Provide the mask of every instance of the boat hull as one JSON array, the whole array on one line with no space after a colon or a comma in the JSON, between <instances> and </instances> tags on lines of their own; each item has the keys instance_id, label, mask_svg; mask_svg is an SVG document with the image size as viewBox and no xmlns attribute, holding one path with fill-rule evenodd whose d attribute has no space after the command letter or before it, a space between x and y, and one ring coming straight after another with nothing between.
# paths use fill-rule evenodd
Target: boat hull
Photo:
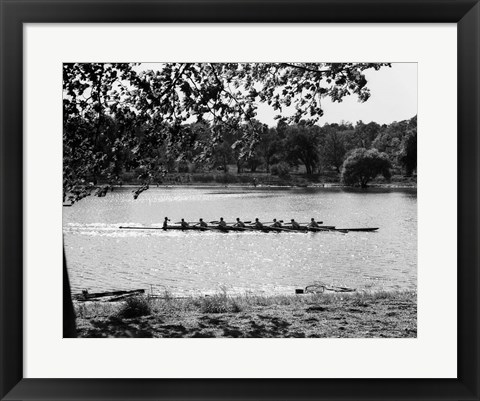
<instances>
[{"instance_id":1,"label":"boat hull","mask_svg":"<svg viewBox=\"0 0 480 401\"><path fill-rule=\"evenodd\" d=\"M345 233L352 231L353 232L372 232L378 230L378 228L352 228L338 229L333 226L315 227L302 227L298 228L280 227L266 227L262 228L248 227L242 228L244 227L199 227L195 226L187 227L174 226L162 227L147 227L125 226L120 226L119 229L140 230L159 230L168 231L172 230L177 231L213 231L228 232L232 231L237 232L253 231L268 232L283 232L287 231L294 232L329 232L333 231Z\"/></svg>"},{"instance_id":2,"label":"boat hull","mask_svg":"<svg viewBox=\"0 0 480 401\"><path fill-rule=\"evenodd\" d=\"M375 227L371 228L345 228L339 229L337 230L342 230L352 232L370 232L375 231L379 229L378 227Z\"/></svg>"}]
</instances>

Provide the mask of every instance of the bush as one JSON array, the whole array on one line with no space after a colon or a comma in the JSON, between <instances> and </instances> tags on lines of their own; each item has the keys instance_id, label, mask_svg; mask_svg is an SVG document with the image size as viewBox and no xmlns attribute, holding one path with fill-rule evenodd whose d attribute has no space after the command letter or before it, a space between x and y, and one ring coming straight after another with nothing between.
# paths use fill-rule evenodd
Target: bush
<instances>
[{"instance_id":1,"label":"bush","mask_svg":"<svg viewBox=\"0 0 480 401\"><path fill-rule=\"evenodd\" d=\"M364 148L357 148L352 151L345 161L342 168L342 181L347 185L359 185L363 188L367 187L367 183L373 179L379 174L381 174L388 180L390 179L391 175L390 169L391 165L387 155L378 151L377 149L372 149L368 150Z\"/></svg>"},{"instance_id":2,"label":"bush","mask_svg":"<svg viewBox=\"0 0 480 401\"><path fill-rule=\"evenodd\" d=\"M225 184L232 183L236 183L237 181L237 180L236 176L228 173L224 173L226 174L218 175L214 178L216 182Z\"/></svg>"},{"instance_id":3,"label":"bush","mask_svg":"<svg viewBox=\"0 0 480 401\"><path fill-rule=\"evenodd\" d=\"M189 166L188 162L184 161L180 161L178 164L178 165L177 169L179 173L188 173L189 171Z\"/></svg>"},{"instance_id":4,"label":"bush","mask_svg":"<svg viewBox=\"0 0 480 401\"><path fill-rule=\"evenodd\" d=\"M238 182L243 183L251 183L253 181L253 177L249 175L239 175L236 177Z\"/></svg>"},{"instance_id":5,"label":"bush","mask_svg":"<svg viewBox=\"0 0 480 401\"><path fill-rule=\"evenodd\" d=\"M145 297L141 296L137 296L135 297L127 298L127 299L118 312L117 315L122 318L134 318L149 315L152 313L151 307L148 301Z\"/></svg>"},{"instance_id":6,"label":"bush","mask_svg":"<svg viewBox=\"0 0 480 401\"><path fill-rule=\"evenodd\" d=\"M226 287L221 287L221 292L215 294L211 296L206 296L202 299L200 299L200 304L198 305L203 313L225 313L230 312L237 313L243 310L238 299L228 296Z\"/></svg>"},{"instance_id":7,"label":"bush","mask_svg":"<svg viewBox=\"0 0 480 401\"><path fill-rule=\"evenodd\" d=\"M201 166L199 166L195 163L191 163L189 166L189 173L194 173L204 171L201 168Z\"/></svg>"},{"instance_id":8,"label":"bush","mask_svg":"<svg viewBox=\"0 0 480 401\"><path fill-rule=\"evenodd\" d=\"M207 296L201 300L200 309L202 313L238 313L243 309L239 302L235 299L228 296L224 293L220 294L216 294L211 296Z\"/></svg>"},{"instance_id":9,"label":"bush","mask_svg":"<svg viewBox=\"0 0 480 401\"><path fill-rule=\"evenodd\" d=\"M290 167L288 163L282 161L277 164L275 164L270 167L270 171L272 175L276 175L280 177L281 178L285 178L289 176L290 171Z\"/></svg>"},{"instance_id":10,"label":"bush","mask_svg":"<svg viewBox=\"0 0 480 401\"><path fill-rule=\"evenodd\" d=\"M191 176L193 182L213 182L215 179L214 175L210 174L195 174Z\"/></svg>"}]
</instances>

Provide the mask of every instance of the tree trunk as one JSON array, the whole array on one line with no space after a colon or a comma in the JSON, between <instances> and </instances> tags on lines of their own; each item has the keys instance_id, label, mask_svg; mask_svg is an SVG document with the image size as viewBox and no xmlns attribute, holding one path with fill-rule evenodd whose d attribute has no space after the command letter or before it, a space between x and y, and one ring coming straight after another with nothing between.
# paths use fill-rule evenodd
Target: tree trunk
<instances>
[{"instance_id":1,"label":"tree trunk","mask_svg":"<svg viewBox=\"0 0 480 401\"><path fill-rule=\"evenodd\" d=\"M243 172L242 165L240 161L237 161L237 174L239 174Z\"/></svg>"},{"instance_id":2,"label":"tree trunk","mask_svg":"<svg viewBox=\"0 0 480 401\"><path fill-rule=\"evenodd\" d=\"M67 266L66 263L65 253L64 251L63 260L63 338L72 338L76 337L76 330L75 315L72 302L71 295L71 291L69 282Z\"/></svg>"}]
</instances>

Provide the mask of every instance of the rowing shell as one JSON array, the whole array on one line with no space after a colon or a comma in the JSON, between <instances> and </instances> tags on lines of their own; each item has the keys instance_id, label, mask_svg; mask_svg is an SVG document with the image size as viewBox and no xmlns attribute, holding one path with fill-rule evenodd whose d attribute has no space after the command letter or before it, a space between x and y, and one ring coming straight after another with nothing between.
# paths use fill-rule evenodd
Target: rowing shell
<instances>
[{"instance_id":1,"label":"rowing shell","mask_svg":"<svg viewBox=\"0 0 480 401\"><path fill-rule=\"evenodd\" d=\"M280 232L284 231L291 232L314 232L337 231L346 233L348 229L337 229L333 226L311 227L290 228L288 227L265 227L261 228L251 227L202 227L195 226L185 227L178 226L158 227L149 227L127 226L120 226L119 229L140 230L161 230L168 231L166 230L193 231L206 231L215 230L223 232L236 231L240 232L249 231L274 232ZM367 229L355 229L355 231L359 231L363 230L368 231L372 231L376 229L365 228Z\"/></svg>"}]
</instances>

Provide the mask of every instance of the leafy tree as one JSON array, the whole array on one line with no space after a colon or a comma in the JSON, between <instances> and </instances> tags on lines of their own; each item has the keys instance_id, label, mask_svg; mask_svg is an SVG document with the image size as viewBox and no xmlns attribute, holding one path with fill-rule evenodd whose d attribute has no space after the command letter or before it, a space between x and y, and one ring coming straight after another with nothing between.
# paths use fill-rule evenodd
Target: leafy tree
<instances>
[{"instance_id":1,"label":"leafy tree","mask_svg":"<svg viewBox=\"0 0 480 401\"><path fill-rule=\"evenodd\" d=\"M326 168L334 168L339 174L342 165L345 159L345 155L351 150L356 148L363 147L364 142L361 137L354 128L351 123L343 122L340 124L326 124L320 128L321 135L320 148L322 163Z\"/></svg>"},{"instance_id":2,"label":"leafy tree","mask_svg":"<svg viewBox=\"0 0 480 401\"><path fill-rule=\"evenodd\" d=\"M344 157L346 153L345 140L344 132L340 128L338 124L326 124L319 130L322 134L321 145L321 150L325 164L332 166L339 172L344 160Z\"/></svg>"},{"instance_id":3,"label":"leafy tree","mask_svg":"<svg viewBox=\"0 0 480 401\"><path fill-rule=\"evenodd\" d=\"M417 167L417 118L416 116L411 119L408 122L405 136L402 143L402 147L399 153L400 153L399 159L401 163L405 168L407 176L411 176L413 172Z\"/></svg>"},{"instance_id":4,"label":"leafy tree","mask_svg":"<svg viewBox=\"0 0 480 401\"><path fill-rule=\"evenodd\" d=\"M279 118L277 122L277 126L276 128L277 134L280 139L284 139L286 134L286 130L288 126L288 124L286 120L286 118Z\"/></svg>"},{"instance_id":5,"label":"leafy tree","mask_svg":"<svg viewBox=\"0 0 480 401\"><path fill-rule=\"evenodd\" d=\"M417 167L417 132L415 128L409 134L408 133L404 139L400 156L400 161L406 169L406 176L412 176L413 172Z\"/></svg>"},{"instance_id":6,"label":"leafy tree","mask_svg":"<svg viewBox=\"0 0 480 401\"><path fill-rule=\"evenodd\" d=\"M68 63L63 65L64 118L64 193L72 192L76 186L85 184L88 178L111 174L113 166L118 170L126 155L129 163L149 169L159 168L158 149L163 147L171 157L184 157L184 153L193 146L196 159L208 161L212 156L212 149L223 140L226 125L233 129L245 124L251 125L252 129L242 131L242 136L235 144L241 160L250 158L262 134L251 123L256 115L258 104L264 102L280 113L287 107L293 106L295 113L285 121L295 123L308 118L315 122L323 113L320 100L326 96L338 103L347 95L356 95L360 101L366 101L370 96L364 71L372 68L377 70L390 64L369 63L163 63L157 71L138 72L136 64ZM192 120L207 121L210 127L204 140L195 145L195 133L188 127ZM102 145L102 138L108 130L107 116L115 120L115 135Z\"/></svg>"},{"instance_id":7,"label":"leafy tree","mask_svg":"<svg viewBox=\"0 0 480 401\"><path fill-rule=\"evenodd\" d=\"M395 122L388 126L384 126L383 128L374 141L372 146L378 150L387 153L393 159L396 155L399 149L402 142L403 134L403 128L396 122Z\"/></svg>"},{"instance_id":8,"label":"leafy tree","mask_svg":"<svg viewBox=\"0 0 480 401\"><path fill-rule=\"evenodd\" d=\"M367 183L373 179L379 174L382 174L386 179L390 179L391 175L390 171L391 165L387 155L375 149L368 150L364 148L359 148L352 151L345 161L342 168L342 179L345 184L350 185L359 185L363 188L367 187Z\"/></svg>"},{"instance_id":9,"label":"leafy tree","mask_svg":"<svg viewBox=\"0 0 480 401\"><path fill-rule=\"evenodd\" d=\"M313 173L319 161L319 157L318 146L320 137L319 132L319 128L316 126L310 126L304 123L300 123L300 124L288 127L286 131L285 147L287 159L294 165L297 165L299 161L305 165L307 175Z\"/></svg>"},{"instance_id":10,"label":"leafy tree","mask_svg":"<svg viewBox=\"0 0 480 401\"><path fill-rule=\"evenodd\" d=\"M355 135L360 143L358 147L369 148L371 147L373 142L377 136L381 128L379 124L375 122L371 122L367 124L363 123L360 119L357 123L355 127Z\"/></svg>"},{"instance_id":11,"label":"leafy tree","mask_svg":"<svg viewBox=\"0 0 480 401\"><path fill-rule=\"evenodd\" d=\"M261 138L268 132L268 126L253 118L248 124L243 124L237 130L232 130L231 135L234 141L232 145L237 163L237 172L242 173L245 165L253 172L255 172L258 166L262 164L261 158L259 154L258 146L261 142ZM248 144L248 137L252 136L258 138Z\"/></svg>"},{"instance_id":12,"label":"leafy tree","mask_svg":"<svg viewBox=\"0 0 480 401\"><path fill-rule=\"evenodd\" d=\"M262 135L256 148L258 155L262 158L265 165L266 171L268 174L271 165L278 162L278 156L283 150L281 139L278 134L277 130L274 128L268 128ZM277 158L275 157L277 154Z\"/></svg>"},{"instance_id":13,"label":"leafy tree","mask_svg":"<svg viewBox=\"0 0 480 401\"><path fill-rule=\"evenodd\" d=\"M381 127L379 133L371 145L378 150L387 154L392 162L396 163L398 167L402 166L405 168L407 175L411 175L416 167L416 145L417 123L417 119L416 116L411 119L392 123Z\"/></svg>"},{"instance_id":14,"label":"leafy tree","mask_svg":"<svg viewBox=\"0 0 480 401\"><path fill-rule=\"evenodd\" d=\"M261 158L256 154L254 154L246 160L246 165L250 170L252 173L257 171L257 168L262 165L263 162Z\"/></svg>"},{"instance_id":15,"label":"leafy tree","mask_svg":"<svg viewBox=\"0 0 480 401\"><path fill-rule=\"evenodd\" d=\"M228 164L234 161L234 157L233 152L231 145L227 142L222 142L215 145L213 153L214 166L220 167L226 174L228 171Z\"/></svg>"}]
</instances>

